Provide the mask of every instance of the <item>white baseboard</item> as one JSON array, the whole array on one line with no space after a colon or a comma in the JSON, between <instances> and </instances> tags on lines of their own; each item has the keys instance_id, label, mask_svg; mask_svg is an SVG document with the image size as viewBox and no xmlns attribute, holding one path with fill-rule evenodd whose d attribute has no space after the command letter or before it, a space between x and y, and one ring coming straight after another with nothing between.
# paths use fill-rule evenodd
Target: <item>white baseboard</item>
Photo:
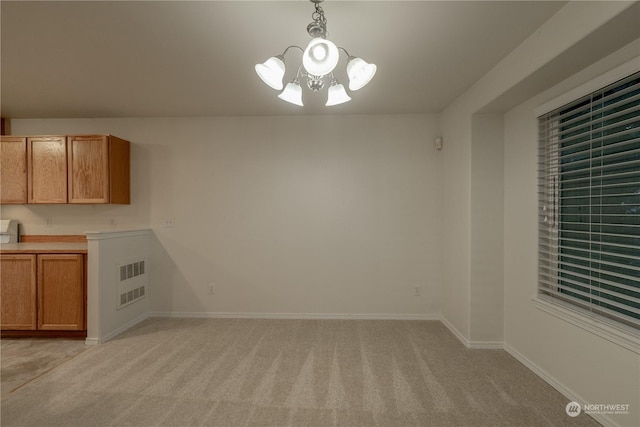
<instances>
[{"instance_id":1,"label":"white baseboard","mask_svg":"<svg viewBox=\"0 0 640 427\"><path fill-rule=\"evenodd\" d=\"M366 320L440 320L440 314L352 314L330 313L254 313L232 312L150 312L149 317L188 318L230 318L253 319L319 319L317 320L328 319L345 320L349 319L353 320L357 319Z\"/></svg>"},{"instance_id":2,"label":"white baseboard","mask_svg":"<svg viewBox=\"0 0 640 427\"><path fill-rule=\"evenodd\" d=\"M504 343L501 341L469 341L469 348L472 349L484 349L493 350L498 349L502 350L504 347Z\"/></svg>"},{"instance_id":3,"label":"white baseboard","mask_svg":"<svg viewBox=\"0 0 640 427\"><path fill-rule=\"evenodd\" d=\"M122 326L99 338L98 339L94 338L87 338L86 341L91 340L93 341L97 339L96 344L105 342L111 339L125 331L130 328L150 317L150 313L145 313Z\"/></svg>"},{"instance_id":4,"label":"white baseboard","mask_svg":"<svg viewBox=\"0 0 640 427\"><path fill-rule=\"evenodd\" d=\"M465 347L470 348L470 343L464 335L453 326L445 317L441 316L440 317L439 321L440 320L461 342Z\"/></svg>"},{"instance_id":5,"label":"white baseboard","mask_svg":"<svg viewBox=\"0 0 640 427\"><path fill-rule=\"evenodd\" d=\"M542 379L571 401L572 401L582 404L586 401L564 385L521 353L506 343L504 343L503 348L508 353L524 365ZM606 415L598 414L588 414L605 427L619 427L619 425Z\"/></svg>"},{"instance_id":6,"label":"white baseboard","mask_svg":"<svg viewBox=\"0 0 640 427\"><path fill-rule=\"evenodd\" d=\"M461 342L464 346L470 349L503 349L503 341L471 341L466 338L457 328L444 317L440 315L440 320Z\"/></svg>"}]
</instances>

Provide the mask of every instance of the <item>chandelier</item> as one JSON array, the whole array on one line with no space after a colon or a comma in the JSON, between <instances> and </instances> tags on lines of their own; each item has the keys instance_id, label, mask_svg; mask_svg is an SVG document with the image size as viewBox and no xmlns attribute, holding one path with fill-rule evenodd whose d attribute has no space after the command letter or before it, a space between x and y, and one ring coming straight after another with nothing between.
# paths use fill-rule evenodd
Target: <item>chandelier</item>
<instances>
[{"instance_id":1,"label":"chandelier","mask_svg":"<svg viewBox=\"0 0 640 427\"><path fill-rule=\"evenodd\" d=\"M343 47L338 47L327 38L326 19L320 4L323 0L309 0L316 6L312 16L313 21L307 27L307 32L313 38L305 49L295 45L287 47L282 54L269 58L264 63L255 65L256 74L270 87L279 91L283 89L283 79L285 72L284 56L292 48L302 50L302 62L299 66L295 77L277 97L286 101L303 107L301 81L306 80L306 86L314 92L319 92L329 83L326 106L338 105L351 100L344 87L336 78L333 72L339 61L340 51L344 52L347 57L346 73L349 79L349 90L355 91L365 86L374 76L377 68L375 64L369 64L360 58L352 56Z\"/></svg>"}]
</instances>

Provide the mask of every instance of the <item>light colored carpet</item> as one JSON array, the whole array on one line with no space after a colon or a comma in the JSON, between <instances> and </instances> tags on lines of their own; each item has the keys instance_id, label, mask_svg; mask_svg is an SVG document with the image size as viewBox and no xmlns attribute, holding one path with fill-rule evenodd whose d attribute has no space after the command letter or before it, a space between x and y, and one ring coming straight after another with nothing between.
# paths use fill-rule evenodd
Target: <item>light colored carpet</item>
<instances>
[{"instance_id":1,"label":"light colored carpet","mask_svg":"<svg viewBox=\"0 0 640 427\"><path fill-rule=\"evenodd\" d=\"M0 358L1 364L0 379L2 399L25 384L35 379L68 360L76 356L87 349L83 340L51 339L1 339L0 344Z\"/></svg>"},{"instance_id":2,"label":"light colored carpet","mask_svg":"<svg viewBox=\"0 0 640 427\"><path fill-rule=\"evenodd\" d=\"M84 353L16 391L2 401L2 426L197 426L381 426L598 426L596 422L585 414L571 419L564 413L568 400L502 350L468 350L438 321L285 320L225 319L148 319L113 340Z\"/></svg>"}]
</instances>

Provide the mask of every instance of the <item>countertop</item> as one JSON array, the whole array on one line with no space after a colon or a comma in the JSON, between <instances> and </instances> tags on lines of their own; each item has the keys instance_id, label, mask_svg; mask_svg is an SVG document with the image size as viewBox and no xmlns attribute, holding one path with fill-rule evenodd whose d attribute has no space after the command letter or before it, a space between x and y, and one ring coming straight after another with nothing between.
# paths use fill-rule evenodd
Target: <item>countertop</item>
<instances>
[{"instance_id":1,"label":"countertop","mask_svg":"<svg viewBox=\"0 0 640 427\"><path fill-rule=\"evenodd\" d=\"M26 242L24 243L16 243L0 244L0 254L35 254L42 253L87 254L87 242L70 242L60 243L54 242L36 243Z\"/></svg>"}]
</instances>

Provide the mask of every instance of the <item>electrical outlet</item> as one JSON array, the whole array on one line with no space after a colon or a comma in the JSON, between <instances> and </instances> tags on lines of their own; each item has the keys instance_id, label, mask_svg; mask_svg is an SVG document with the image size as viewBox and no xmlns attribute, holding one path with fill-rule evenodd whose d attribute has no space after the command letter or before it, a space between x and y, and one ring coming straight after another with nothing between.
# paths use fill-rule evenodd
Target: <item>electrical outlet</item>
<instances>
[{"instance_id":1,"label":"electrical outlet","mask_svg":"<svg viewBox=\"0 0 640 427\"><path fill-rule=\"evenodd\" d=\"M209 283L208 286L208 293L211 294L215 294L215 284L213 283Z\"/></svg>"},{"instance_id":2,"label":"electrical outlet","mask_svg":"<svg viewBox=\"0 0 640 427\"><path fill-rule=\"evenodd\" d=\"M419 286L415 286L414 289L414 296L421 296L421 287Z\"/></svg>"},{"instance_id":3,"label":"electrical outlet","mask_svg":"<svg viewBox=\"0 0 640 427\"><path fill-rule=\"evenodd\" d=\"M164 227L174 227L175 225L174 218L172 217L165 217L164 220Z\"/></svg>"}]
</instances>

